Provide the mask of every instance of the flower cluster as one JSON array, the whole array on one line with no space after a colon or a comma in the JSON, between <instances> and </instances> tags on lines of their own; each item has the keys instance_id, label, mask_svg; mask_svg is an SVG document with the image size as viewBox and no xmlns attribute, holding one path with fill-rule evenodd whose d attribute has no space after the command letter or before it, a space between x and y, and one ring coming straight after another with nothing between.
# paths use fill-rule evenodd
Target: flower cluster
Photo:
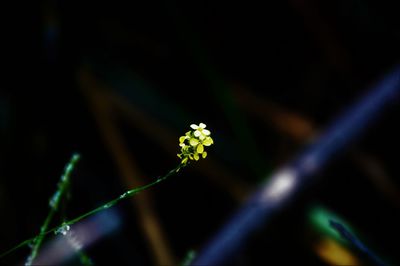
<instances>
[{"instance_id":1,"label":"flower cluster","mask_svg":"<svg viewBox=\"0 0 400 266\"><path fill-rule=\"evenodd\" d=\"M203 122L198 125L193 124L190 126L193 130L186 132L185 136L181 136L179 139L180 144L179 145L181 148L181 153L177 155L181 160L181 164L186 165L189 160L199 160L200 156L201 157L206 159L207 153L204 149L205 146L209 146L213 144L213 140L210 136L211 132L206 129L205 130L206 126Z\"/></svg>"}]
</instances>

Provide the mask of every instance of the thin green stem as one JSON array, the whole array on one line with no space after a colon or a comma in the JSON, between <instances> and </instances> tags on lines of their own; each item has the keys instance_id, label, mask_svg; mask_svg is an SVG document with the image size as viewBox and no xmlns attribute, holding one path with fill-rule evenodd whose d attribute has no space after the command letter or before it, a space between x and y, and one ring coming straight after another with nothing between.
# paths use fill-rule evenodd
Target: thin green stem
<instances>
[{"instance_id":1,"label":"thin green stem","mask_svg":"<svg viewBox=\"0 0 400 266\"><path fill-rule=\"evenodd\" d=\"M45 235L44 233L48 230L49 225L58 209L59 203L69 186L70 178L72 172L76 164L80 158L80 154L74 154L65 168L64 172L59 181L57 190L50 200L49 204L50 206L50 210L42 226L41 226L39 235L33 239L33 246L30 254L26 260L25 265L31 266L34 260L37 256Z\"/></svg>"},{"instance_id":2,"label":"thin green stem","mask_svg":"<svg viewBox=\"0 0 400 266\"><path fill-rule=\"evenodd\" d=\"M7 251L1 254L0 257L1 258L26 245L39 238L43 240L44 236L50 233L54 232L62 226L71 225L83 219L96 213L107 209L112 207L118 203L118 202L134 195L159 183L165 180L172 175L176 173L181 169L187 165L185 164L179 164L178 166L171 170L165 175L156 179L156 180L146 185L136 188L127 191L116 198L86 213L75 218L65 222L60 225L50 229L46 231L41 230L40 234L30 239L24 241Z\"/></svg>"},{"instance_id":3,"label":"thin green stem","mask_svg":"<svg viewBox=\"0 0 400 266\"><path fill-rule=\"evenodd\" d=\"M136 188L127 191L116 198L82 215L66 222L63 224L70 225L71 225L79 221L100 211L105 210L112 207L118 203L120 201L135 194L151 187L166 179L173 174L183 167L183 165L179 164L178 166L169 172L165 175L146 185ZM49 231L51 232L57 229L58 228L53 229Z\"/></svg>"}]
</instances>

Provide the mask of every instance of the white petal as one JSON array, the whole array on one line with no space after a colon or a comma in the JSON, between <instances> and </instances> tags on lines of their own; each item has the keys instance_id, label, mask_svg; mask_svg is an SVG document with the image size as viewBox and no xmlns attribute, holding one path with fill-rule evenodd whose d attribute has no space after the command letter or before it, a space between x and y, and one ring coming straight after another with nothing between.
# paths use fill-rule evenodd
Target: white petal
<instances>
[{"instance_id":1,"label":"white petal","mask_svg":"<svg viewBox=\"0 0 400 266\"><path fill-rule=\"evenodd\" d=\"M209 136L210 135L210 131L206 129L203 129L202 132L204 135Z\"/></svg>"},{"instance_id":2,"label":"white petal","mask_svg":"<svg viewBox=\"0 0 400 266\"><path fill-rule=\"evenodd\" d=\"M197 129L200 127L194 124L191 124L190 126L191 128L196 130Z\"/></svg>"},{"instance_id":3,"label":"white petal","mask_svg":"<svg viewBox=\"0 0 400 266\"><path fill-rule=\"evenodd\" d=\"M199 127L204 129L206 126L206 124L202 123L201 124L200 122Z\"/></svg>"},{"instance_id":4,"label":"white petal","mask_svg":"<svg viewBox=\"0 0 400 266\"><path fill-rule=\"evenodd\" d=\"M194 136L198 137L201 136L201 132L198 130L197 130L194 132Z\"/></svg>"}]
</instances>

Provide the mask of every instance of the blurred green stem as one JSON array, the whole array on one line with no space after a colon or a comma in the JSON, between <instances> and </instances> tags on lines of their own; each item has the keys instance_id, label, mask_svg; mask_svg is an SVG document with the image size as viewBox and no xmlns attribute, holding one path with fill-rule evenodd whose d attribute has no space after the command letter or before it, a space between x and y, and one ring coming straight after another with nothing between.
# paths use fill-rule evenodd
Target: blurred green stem
<instances>
[{"instance_id":1,"label":"blurred green stem","mask_svg":"<svg viewBox=\"0 0 400 266\"><path fill-rule=\"evenodd\" d=\"M66 166L63 174L60 179L57 190L50 200L49 204L50 206L50 210L42 226L41 226L39 235L33 239L33 246L30 254L25 261L25 265L31 266L34 260L37 256L39 250L44 239L45 233L48 229L48 227L58 209L60 201L67 190L69 186L70 178L72 172L76 164L80 158L80 154L74 154Z\"/></svg>"}]
</instances>

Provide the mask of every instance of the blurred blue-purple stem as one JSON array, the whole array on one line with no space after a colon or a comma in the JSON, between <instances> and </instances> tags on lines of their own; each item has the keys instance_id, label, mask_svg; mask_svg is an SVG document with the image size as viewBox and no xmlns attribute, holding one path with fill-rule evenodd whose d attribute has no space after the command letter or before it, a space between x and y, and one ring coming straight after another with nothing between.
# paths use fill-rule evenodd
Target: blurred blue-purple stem
<instances>
[{"instance_id":1,"label":"blurred blue-purple stem","mask_svg":"<svg viewBox=\"0 0 400 266\"><path fill-rule=\"evenodd\" d=\"M343 238L353 245L356 248L367 256L371 261L374 265L378 265L381 266L386 265L379 256L378 256L371 250L360 240L347 229L344 225L339 222L338 222L331 219L329 221L329 225L338 232L341 236Z\"/></svg>"},{"instance_id":2,"label":"blurred blue-purple stem","mask_svg":"<svg viewBox=\"0 0 400 266\"><path fill-rule=\"evenodd\" d=\"M397 66L368 92L360 101L350 108L338 119L332 123L330 127L307 148L291 161L276 172L248 199L214 237L209 242L193 261L192 265L220 265L228 262L241 247L245 245L246 239L258 228L265 225L272 216L289 202L294 199L298 192L312 179L313 175L348 144L356 138L388 105L398 99L400 92L400 66Z\"/></svg>"}]
</instances>

